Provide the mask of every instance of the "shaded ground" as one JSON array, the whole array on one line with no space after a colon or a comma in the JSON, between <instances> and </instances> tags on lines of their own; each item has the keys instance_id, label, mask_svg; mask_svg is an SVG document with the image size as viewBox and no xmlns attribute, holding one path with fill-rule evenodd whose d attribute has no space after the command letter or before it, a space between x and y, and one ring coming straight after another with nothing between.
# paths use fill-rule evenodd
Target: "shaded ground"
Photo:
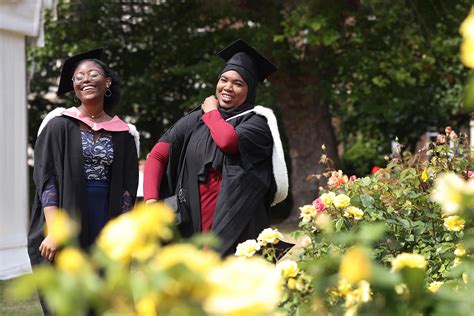
<instances>
[{"instance_id":1,"label":"shaded ground","mask_svg":"<svg viewBox=\"0 0 474 316\"><path fill-rule=\"evenodd\" d=\"M39 302L35 296L25 301L16 301L11 299L6 296L5 290L10 281L0 281L0 316L39 316L43 315L41 309Z\"/></svg>"}]
</instances>

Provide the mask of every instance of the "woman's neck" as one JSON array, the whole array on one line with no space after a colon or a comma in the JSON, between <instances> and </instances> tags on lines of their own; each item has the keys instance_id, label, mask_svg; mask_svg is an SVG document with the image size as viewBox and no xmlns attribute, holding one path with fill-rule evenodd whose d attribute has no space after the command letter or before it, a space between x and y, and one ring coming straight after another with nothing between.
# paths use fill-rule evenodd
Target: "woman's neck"
<instances>
[{"instance_id":1,"label":"woman's neck","mask_svg":"<svg viewBox=\"0 0 474 316\"><path fill-rule=\"evenodd\" d=\"M100 120L107 116L106 115L105 111L104 113L103 105L99 104L86 104L82 103L78 108L81 113L85 116L87 116L94 120Z\"/></svg>"}]
</instances>

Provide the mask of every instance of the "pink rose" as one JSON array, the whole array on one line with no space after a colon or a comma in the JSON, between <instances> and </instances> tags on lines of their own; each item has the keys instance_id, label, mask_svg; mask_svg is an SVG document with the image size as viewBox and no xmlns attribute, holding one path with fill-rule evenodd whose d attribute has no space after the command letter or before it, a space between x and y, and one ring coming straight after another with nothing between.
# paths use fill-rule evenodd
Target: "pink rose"
<instances>
[{"instance_id":1,"label":"pink rose","mask_svg":"<svg viewBox=\"0 0 474 316\"><path fill-rule=\"evenodd\" d=\"M450 134L452 132L452 128L449 126L445 128L445 132L446 134Z\"/></svg>"},{"instance_id":2,"label":"pink rose","mask_svg":"<svg viewBox=\"0 0 474 316\"><path fill-rule=\"evenodd\" d=\"M351 176L350 176L349 180L351 181L355 181L357 178L357 176L353 175Z\"/></svg>"},{"instance_id":3,"label":"pink rose","mask_svg":"<svg viewBox=\"0 0 474 316\"><path fill-rule=\"evenodd\" d=\"M467 174L468 178L470 178L474 177L474 172L472 171L468 171Z\"/></svg>"},{"instance_id":4,"label":"pink rose","mask_svg":"<svg viewBox=\"0 0 474 316\"><path fill-rule=\"evenodd\" d=\"M453 131L451 131L449 135L450 139L457 139L458 137L458 135Z\"/></svg>"},{"instance_id":5,"label":"pink rose","mask_svg":"<svg viewBox=\"0 0 474 316\"><path fill-rule=\"evenodd\" d=\"M318 212L323 212L325 208L325 206L323 202L322 203L321 198L316 198L318 199L315 199L312 203L315 208L317 211Z\"/></svg>"}]
</instances>

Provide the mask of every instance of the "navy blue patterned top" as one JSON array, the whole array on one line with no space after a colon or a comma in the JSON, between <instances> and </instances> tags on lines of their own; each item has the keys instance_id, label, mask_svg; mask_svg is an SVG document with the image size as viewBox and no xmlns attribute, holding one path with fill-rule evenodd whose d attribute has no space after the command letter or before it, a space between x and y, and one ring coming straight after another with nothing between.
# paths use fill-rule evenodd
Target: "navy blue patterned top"
<instances>
[{"instance_id":1,"label":"navy blue patterned top","mask_svg":"<svg viewBox=\"0 0 474 316\"><path fill-rule=\"evenodd\" d=\"M110 168L112 164L114 155L111 135L100 132L98 139L94 141L94 133L91 131L81 130L82 142L84 161L84 169L86 180L110 180Z\"/></svg>"},{"instance_id":2,"label":"navy blue patterned top","mask_svg":"<svg viewBox=\"0 0 474 316\"><path fill-rule=\"evenodd\" d=\"M81 130L82 145L84 161L84 172L86 180L110 180L111 166L113 162L114 155L112 139L111 135L101 132L100 133L98 138L94 141L94 135L93 131ZM56 206L58 205L58 199L56 183L56 176L52 176L45 185L42 195L42 203L43 207ZM133 200L129 192L124 191L122 195L122 212L126 212L131 209Z\"/></svg>"}]
</instances>

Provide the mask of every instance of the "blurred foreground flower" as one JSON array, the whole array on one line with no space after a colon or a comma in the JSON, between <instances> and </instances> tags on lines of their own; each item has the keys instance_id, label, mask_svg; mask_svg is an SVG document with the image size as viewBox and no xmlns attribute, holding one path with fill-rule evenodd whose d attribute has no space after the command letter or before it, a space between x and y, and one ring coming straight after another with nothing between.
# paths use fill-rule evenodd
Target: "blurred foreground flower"
<instances>
[{"instance_id":1,"label":"blurred foreground flower","mask_svg":"<svg viewBox=\"0 0 474 316\"><path fill-rule=\"evenodd\" d=\"M392 265L392 271L396 271L400 270L404 268L414 268L425 269L425 268L427 264L426 260L423 256L419 254L407 253L401 253L393 259L391 263Z\"/></svg>"},{"instance_id":2,"label":"blurred foreground flower","mask_svg":"<svg viewBox=\"0 0 474 316\"><path fill-rule=\"evenodd\" d=\"M65 211L60 210L53 213L52 219L50 225L48 225L46 234L58 245L64 245L68 241L74 237L75 237L78 231L78 226L69 216Z\"/></svg>"},{"instance_id":3,"label":"blurred foreground flower","mask_svg":"<svg viewBox=\"0 0 474 316\"><path fill-rule=\"evenodd\" d=\"M358 247L352 247L347 251L342 260L340 266L339 270L339 274L340 278L347 280L351 283L355 283L364 280L369 280L371 276L372 266L367 254L364 250Z\"/></svg>"},{"instance_id":4,"label":"blurred foreground flower","mask_svg":"<svg viewBox=\"0 0 474 316\"><path fill-rule=\"evenodd\" d=\"M280 301L282 292L282 278L272 264L261 258L252 258L244 260L241 258L229 257L222 265L209 273L208 278L210 285L210 290L209 295L204 304L204 308L206 312L212 315L270 315Z\"/></svg>"},{"instance_id":5,"label":"blurred foreground flower","mask_svg":"<svg viewBox=\"0 0 474 316\"><path fill-rule=\"evenodd\" d=\"M78 273L85 270L89 268L89 264L84 254L80 250L73 248L69 247L60 251L55 261L55 265L57 266L59 270L70 273L75 274L73 273Z\"/></svg>"},{"instance_id":6,"label":"blurred foreground flower","mask_svg":"<svg viewBox=\"0 0 474 316\"><path fill-rule=\"evenodd\" d=\"M461 25L459 31L463 38L463 41L461 47L461 60L464 65L470 68L474 68L474 7L472 7L470 13Z\"/></svg>"},{"instance_id":7,"label":"blurred foreground flower","mask_svg":"<svg viewBox=\"0 0 474 316\"><path fill-rule=\"evenodd\" d=\"M155 203L153 204L143 204L139 206L132 211L124 214L108 222L99 235L97 242L98 247L104 251L109 257L120 262L127 262L135 255L145 260L147 256L142 256L145 254L152 255L154 251L154 245L158 243L160 239L167 240L172 237L172 232L170 226L174 221L174 213L162 203Z\"/></svg>"},{"instance_id":8,"label":"blurred foreground flower","mask_svg":"<svg viewBox=\"0 0 474 316\"><path fill-rule=\"evenodd\" d=\"M443 284L443 282L439 281L434 281L430 283L428 287L428 290L432 292L432 293L436 293Z\"/></svg>"},{"instance_id":9,"label":"blurred foreground flower","mask_svg":"<svg viewBox=\"0 0 474 316\"><path fill-rule=\"evenodd\" d=\"M437 178L435 181L435 186L431 196L434 201L440 204L445 214L454 214L458 212L462 206L463 196L466 195L472 194L474 188L472 180L468 182L464 181L461 177L456 174L452 173L445 173Z\"/></svg>"}]
</instances>

